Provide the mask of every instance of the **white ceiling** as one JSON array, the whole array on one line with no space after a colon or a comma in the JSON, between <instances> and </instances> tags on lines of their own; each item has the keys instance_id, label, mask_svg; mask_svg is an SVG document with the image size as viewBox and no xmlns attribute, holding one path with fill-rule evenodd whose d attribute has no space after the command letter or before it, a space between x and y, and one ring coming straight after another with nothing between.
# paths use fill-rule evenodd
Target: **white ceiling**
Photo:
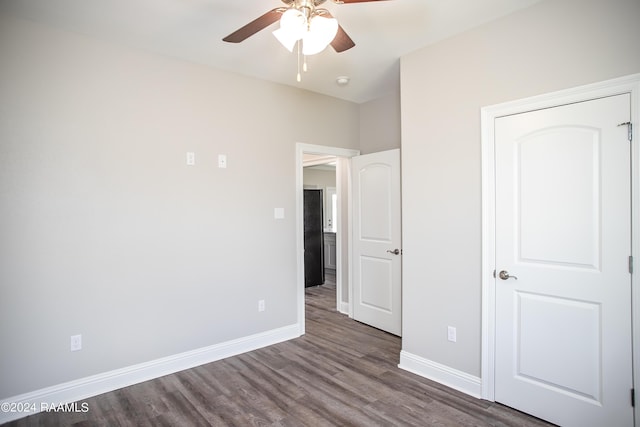
<instances>
[{"instance_id":1,"label":"white ceiling","mask_svg":"<svg viewBox=\"0 0 640 427\"><path fill-rule=\"evenodd\" d=\"M399 90L399 59L402 55L536 3L541 0L394 0L336 5L329 0L322 7L329 9L356 44L354 48L339 54L329 48L317 55L308 58L309 71L303 74L301 83L296 82L296 56L283 48L271 33L278 27L276 23L239 44L225 43L222 38L271 9L282 6L281 0L1 0L0 12L43 23L102 39L159 53L266 80L293 86L359 103ZM343 88L335 83L337 76L350 76L350 83ZM464 55L464 52L451 52L452 55Z\"/></svg>"}]
</instances>

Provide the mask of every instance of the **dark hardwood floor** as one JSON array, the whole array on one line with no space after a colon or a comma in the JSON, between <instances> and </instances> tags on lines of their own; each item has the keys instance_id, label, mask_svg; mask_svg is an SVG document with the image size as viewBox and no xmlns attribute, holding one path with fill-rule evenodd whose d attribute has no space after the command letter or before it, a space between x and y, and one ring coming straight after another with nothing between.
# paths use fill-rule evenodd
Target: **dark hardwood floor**
<instances>
[{"instance_id":1,"label":"dark hardwood floor","mask_svg":"<svg viewBox=\"0 0 640 427\"><path fill-rule=\"evenodd\" d=\"M329 284L306 289L306 336L111 392L85 400L89 410L85 413L41 413L7 424L14 426L312 426L544 426L549 424L498 404L477 399L397 368L401 339L357 322L335 312L335 286Z\"/></svg>"}]
</instances>

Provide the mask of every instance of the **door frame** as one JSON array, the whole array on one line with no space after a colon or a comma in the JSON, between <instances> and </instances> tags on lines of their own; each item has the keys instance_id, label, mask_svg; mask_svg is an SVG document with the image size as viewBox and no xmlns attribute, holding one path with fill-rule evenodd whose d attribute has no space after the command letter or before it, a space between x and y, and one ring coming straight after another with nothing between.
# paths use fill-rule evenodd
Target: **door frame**
<instances>
[{"instance_id":1,"label":"door frame","mask_svg":"<svg viewBox=\"0 0 640 427\"><path fill-rule=\"evenodd\" d=\"M299 335L305 334L305 300L304 277L304 236L303 205L303 160L304 154L309 154L324 155L348 158L359 155L361 151L357 150L302 143L296 143L296 158L295 162L296 172L296 183L295 187L296 195L296 261L297 265L296 274L297 302L297 323L299 326ZM341 222L339 221L336 236L336 292L337 298L342 292L342 288L343 284L340 272L342 271L342 249ZM341 189L342 185L336 182L336 191L338 195L338 199L342 198ZM350 208L348 211L349 216L348 225L351 223ZM350 190L350 182L346 184Z\"/></svg>"},{"instance_id":2,"label":"door frame","mask_svg":"<svg viewBox=\"0 0 640 427\"><path fill-rule=\"evenodd\" d=\"M482 325L481 378L482 398L491 401L495 400L495 280L493 276L495 267L495 200L495 120L500 117L626 93L631 94L631 120L633 124L633 142L631 150L631 175L632 237L631 250L636 260L640 261L640 172L640 155L638 129L640 125L640 73L623 77L505 103L483 107L481 111L482 192ZM640 284L639 274L632 274L632 342L637 345L640 341L640 291L634 291ZM636 387L640 384L640 354L633 354L634 380ZM634 408L636 422L640 422L640 404ZM640 264L635 271L640 271Z\"/></svg>"}]
</instances>

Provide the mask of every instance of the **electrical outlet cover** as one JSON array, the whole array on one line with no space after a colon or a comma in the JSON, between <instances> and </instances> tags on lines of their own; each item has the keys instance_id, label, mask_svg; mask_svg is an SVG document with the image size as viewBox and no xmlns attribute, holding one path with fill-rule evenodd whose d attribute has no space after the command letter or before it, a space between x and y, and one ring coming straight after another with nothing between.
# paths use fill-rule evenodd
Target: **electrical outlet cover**
<instances>
[{"instance_id":1,"label":"electrical outlet cover","mask_svg":"<svg viewBox=\"0 0 640 427\"><path fill-rule=\"evenodd\" d=\"M70 351L78 351L82 349L82 339L81 335L75 335L70 337Z\"/></svg>"}]
</instances>

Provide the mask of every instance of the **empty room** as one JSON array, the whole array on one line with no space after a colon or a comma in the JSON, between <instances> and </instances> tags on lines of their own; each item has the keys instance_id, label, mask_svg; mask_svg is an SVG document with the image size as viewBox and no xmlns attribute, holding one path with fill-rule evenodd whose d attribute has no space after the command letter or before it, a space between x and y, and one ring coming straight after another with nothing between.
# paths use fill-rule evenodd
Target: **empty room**
<instances>
[{"instance_id":1,"label":"empty room","mask_svg":"<svg viewBox=\"0 0 640 427\"><path fill-rule=\"evenodd\" d=\"M640 0L243 0L53 0L3 0L0 4L0 425L335 425L640 426L634 386L640 379L640 300L637 259L640 248L640 48ZM305 195L315 193L317 259L312 261ZM309 282L312 262L319 274Z\"/></svg>"}]
</instances>

